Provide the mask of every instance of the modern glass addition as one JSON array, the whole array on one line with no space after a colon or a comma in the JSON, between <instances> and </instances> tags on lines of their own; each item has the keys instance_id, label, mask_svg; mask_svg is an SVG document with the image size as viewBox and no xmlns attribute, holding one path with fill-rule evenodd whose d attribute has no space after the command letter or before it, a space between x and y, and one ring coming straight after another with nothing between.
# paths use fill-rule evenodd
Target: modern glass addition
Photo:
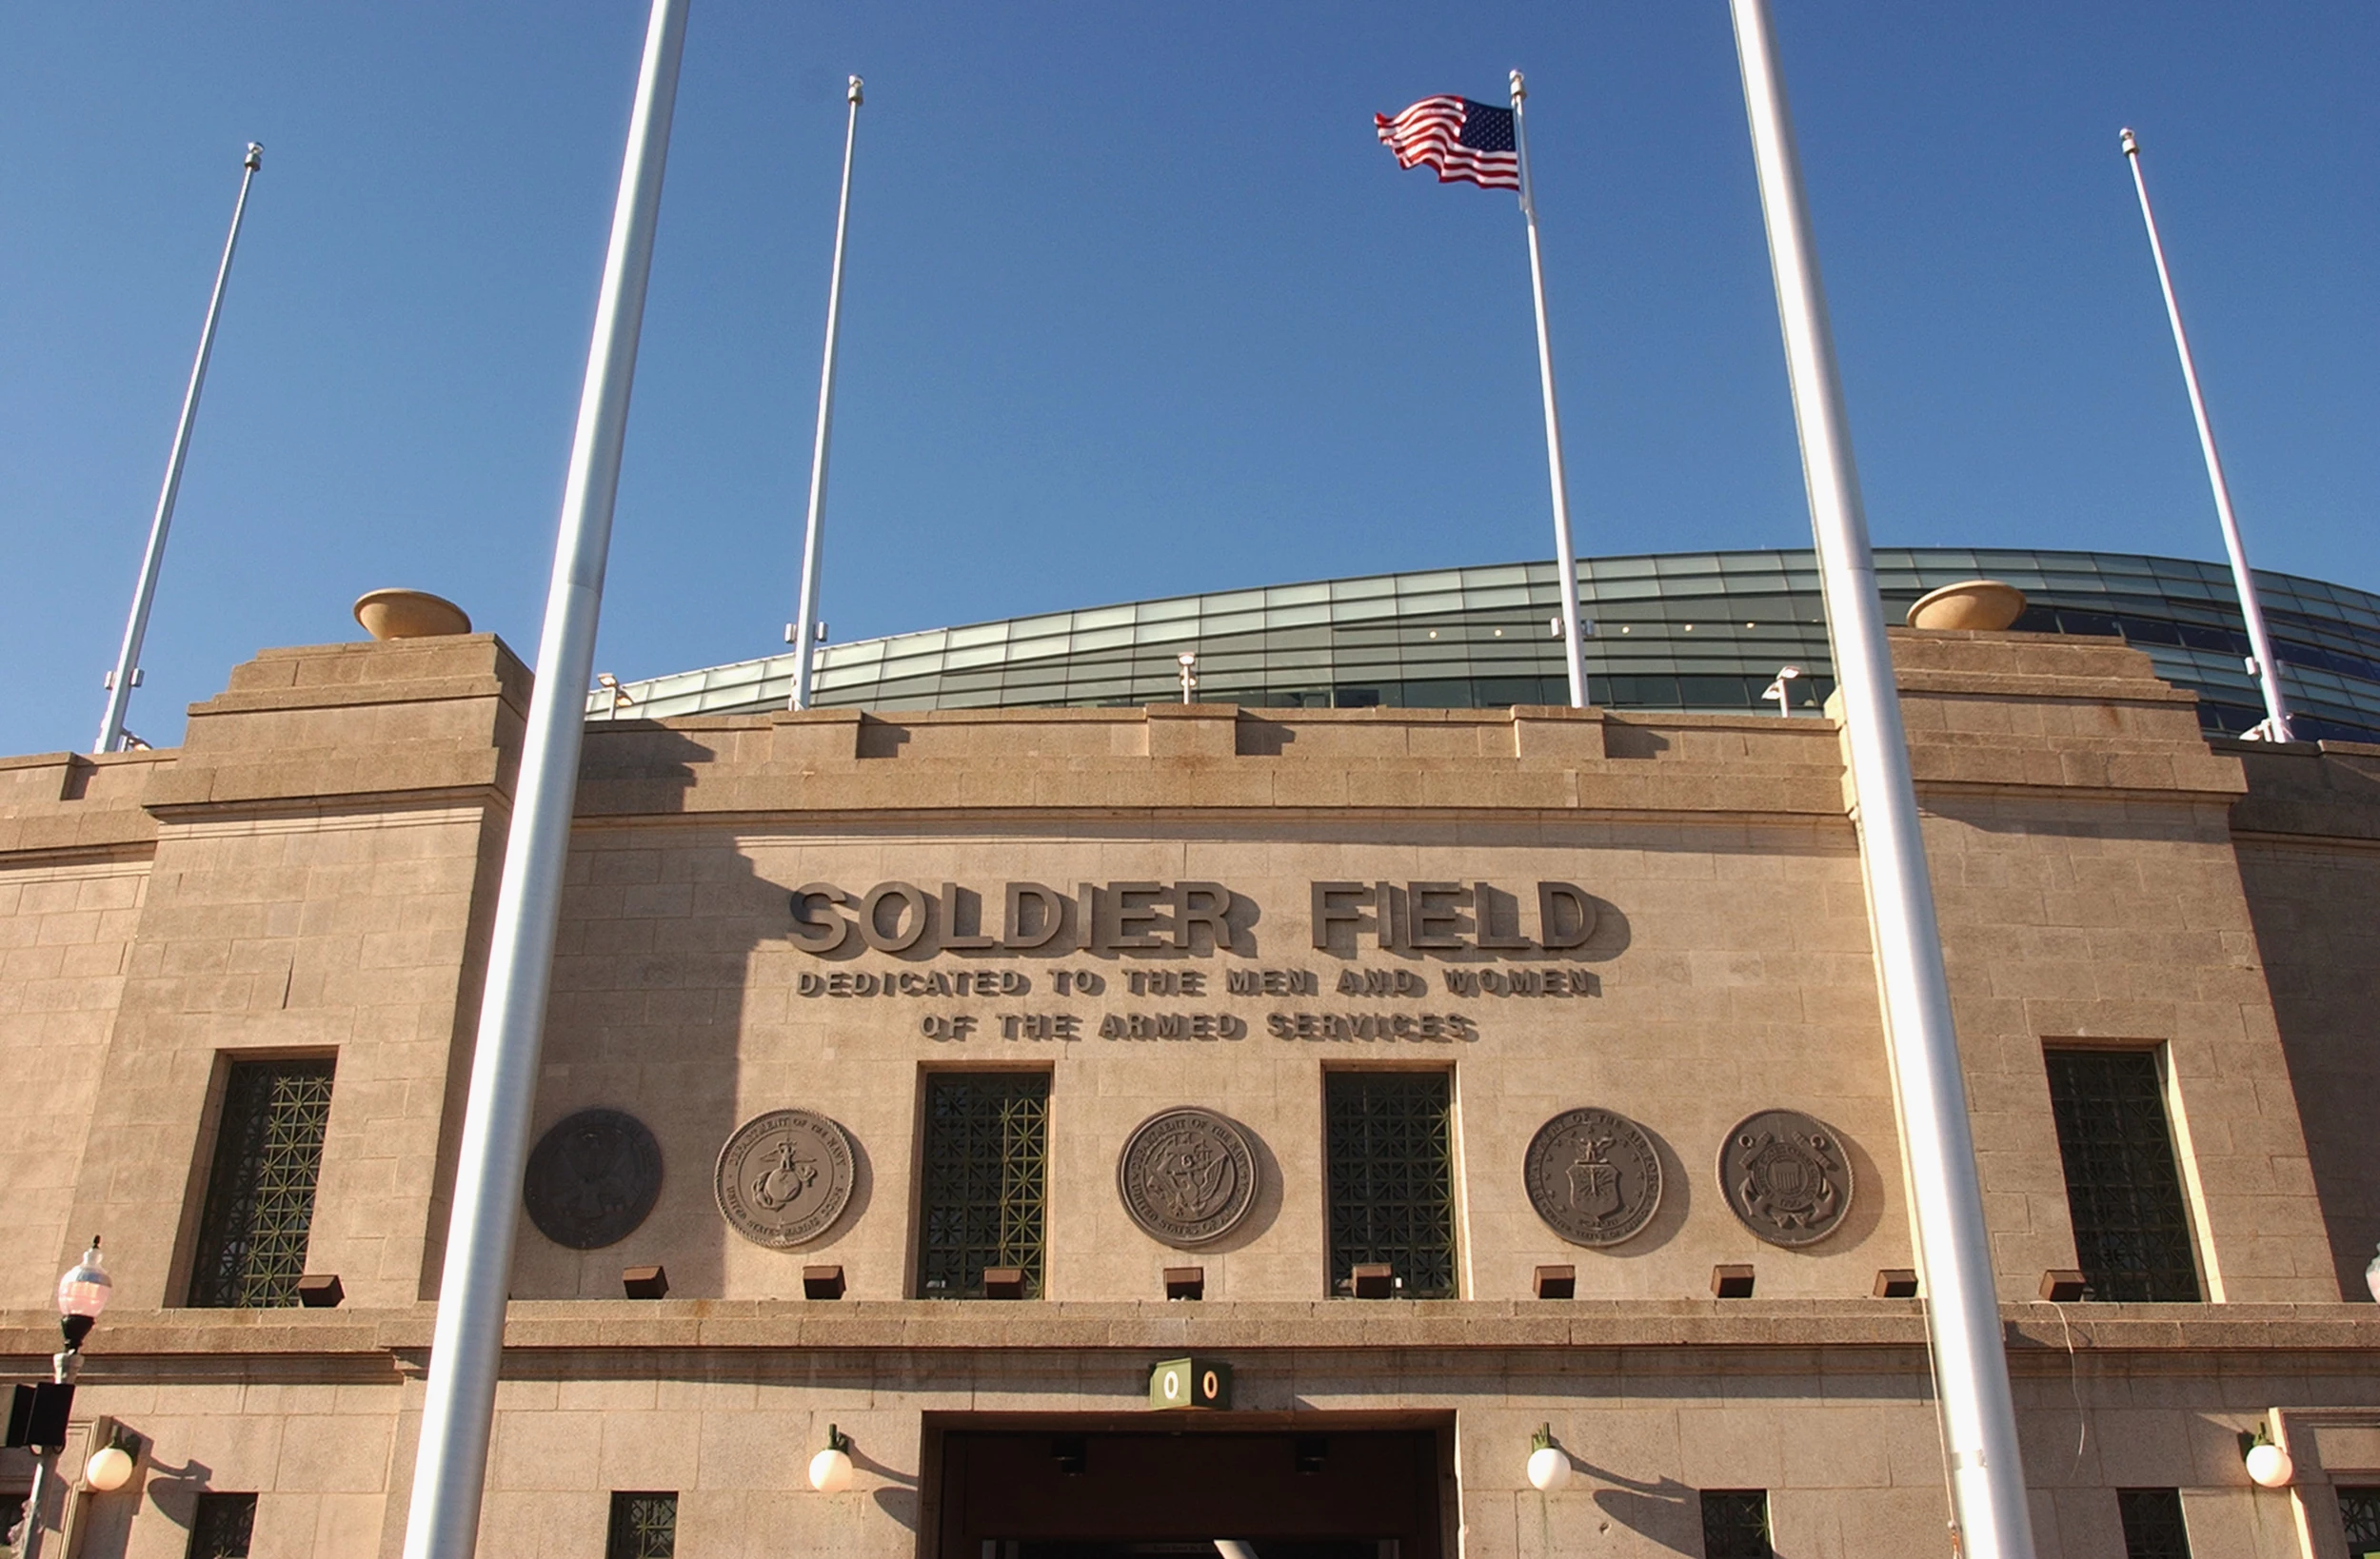
<instances>
[{"instance_id":1,"label":"modern glass addition","mask_svg":"<svg viewBox=\"0 0 2380 1559\"><path fill-rule=\"evenodd\" d=\"M1773 1559L1766 1490L1716 1490L1701 1491L1700 1502L1706 1559Z\"/></svg>"},{"instance_id":2,"label":"modern glass addition","mask_svg":"<svg viewBox=\"0 0 2380 1559\"><path fill-rule=\"evenodd\" d=\"M1417 1299L1458 1296L1451 1077L1446 1072L1326 1072L1325 1095L1330 1275L1333 1292L1352 1292L1351 1273L1359 1265L1387 1264L1398 1285L1395 1296Z\"/></svg>"},{"instance_id":3,"label":"modern glass addition","mask_svg":"<svg viewBox=\"0 0 2380 1559\"><path fill-rule=\"evenodd\" d=\"M2046 1054L2051 1095L2086 1298L2120 1302L2194 1302L2201 1297L2191 1229L2165 1108L2158 1056L2147 1050L2050 1049Z\"/></svg>"},{"instance_id":4,"label":"modern glass addition","mask_svg":"<svg viewBox=\"0 0 2380 1559\"><path fill-rule=\"evenodd\" d=\"M198 1496L187 1553L188 1559L248 1559L258 1495L252 1492L202 1491Z\"/></svg>"},{"instance_id":5,"label":"modern glass addition","mask_svg":"<svg viewBox=\"0 0 2380 1559\"><path fill-rule=\"evenodd\" d=\"M1291 584L1055 613L825 646L815 688L819 705L875 709L1131 705L1179 698L1179 652L1198 652L1200 697L1255 707L1483 707L1567 701L1560 641L1548 630L1559 608L1559 571L1552 561ZM1815 711L1831 689L1831 662L1814 554L1790 550L1582 559L1576 582L1594 633L1585 645L1592 701L1613 709L1774 711L1760 696L1782 664L1802 665L1795 710ZM2148 654L2158 675L2199 695L2201 725L2213 734L2241 733L2264 717L2227 567L2180 559L2059 551L1892 547L1875 552L1878 586L1891 620L1930 588L1983 575L2022 588L2032 603L2018 629L2117 637ZM2260 574L2260 587L2301 737L2380 741L2380 596L2290 575ZM783 709L794 663L781 655L625 684L626 702L593 694L590 718L641 719Z\"/></svg>"},{"instance_id":6,"label":"modern glass addition","mask_svg":"<svg viewBox=\"0 0 2380 1559\"><path fill-rule=\"evenodd\" d=\"M675 1491L624 1491L612 1493L605 1559L673 1559L678 1495Z\"/></svg>"},{"instance_id":7,"label":"modern glass addition","mask_svg":"<svg viewBox=\"0 0 2380 1559\"><path fill-rule=\"evenodd\" d=\"M207 1308L271 1308L294 1304L305 1263L332 1086L334 1061L323 1058L230 1062L193 1259L188 1305Z\"/></svg>"},{"instance_id":8,"label":"modern glass addition","mask_svg":"<svg viewBox=\"0 0 2380 1559\"><path fill-rule=\"evenodd\" d=\"M2125 1559L2192 1559L2178 1490L2172 1489L2123 1489L2117 1490L2118 1509L2125 1543Z\"/></svg>"},{"instance_id":9,"label":"modern glass addition","mask_svg":"<svg viewBox=\"0 0 2380 1559\"><path fill-rule=\"evenodd\" d=\"M1043 1274L1049 1078L1045 1073L929 1074L925 1079L918 1272L922 1298L983 1298L985 1272L998 1268L1020 1271L1025 1296L1039 1297Z\"/></svg>"}]
</instances>

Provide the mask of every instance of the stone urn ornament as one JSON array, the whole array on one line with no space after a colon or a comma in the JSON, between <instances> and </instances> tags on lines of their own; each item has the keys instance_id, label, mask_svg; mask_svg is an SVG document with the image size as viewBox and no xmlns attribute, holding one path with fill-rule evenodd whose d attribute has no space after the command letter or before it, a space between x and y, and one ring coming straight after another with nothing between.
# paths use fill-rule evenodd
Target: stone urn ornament
<instances>
[{"instance_id":1,"label":"stone urn ornament","mask_svg":"<svg viewBox=\"0 0 2380 1559\"><path fill-rule=\"evenodd\" d=\"M367 592L357 600L352 609L356 620L375 641L461 635L472 631L468 615L452 602L428 592L403 588L385 588Z\"/></svg>"},{"instance_id":2,"label":"stone urn ornament","mask_svg":"<svg viewBox=\"0 0 2380 1559\"><path fill-rule=\"evenodd\" d=\"M1923 630L2003 631L2010 628L2026 608L2027 599L2021 591L2002 582L1976 578L1945 585L1924 595L1908 609L1907 625Z\"/></svg>"}]
</instances>

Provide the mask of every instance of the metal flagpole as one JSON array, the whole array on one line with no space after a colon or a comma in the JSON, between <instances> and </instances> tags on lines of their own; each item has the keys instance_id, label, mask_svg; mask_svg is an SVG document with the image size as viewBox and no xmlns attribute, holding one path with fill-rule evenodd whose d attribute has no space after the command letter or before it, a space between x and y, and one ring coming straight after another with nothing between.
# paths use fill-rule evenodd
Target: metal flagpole
<instances>
[{"instance_id":1,"label":"metal flagpole","mask_svg":"<svg viewBox=\"0 0 2380 1559\"><path fill-rule=\"evenodd\" d=\"M1566 479L1549 334L1538 234L1525 132L1524 102L1527 91L1522 71L1510 71L1510 87L1520 183L1520 205L1526 221L1555 526L1557 572L1561 582L1561 613L1570 705L1580 709L1587 705L1587 681L1584 668L1577 569L1568 507Z\"/></svg>"},{"instance_id":2,"label":"metal flagpole","mask_svg":"<svg viewBox=\"0 0 2380 1559\"><path fill-rule=\"evenodd\" d=\"M497 903L458 1164L404 1549L405 1559L466 1559L475 1551L531 1106L533 1097L607 550L684 40L687 0L653 0L563 500L560 529Z\"/></svg>"},{"instance_id":3,"label":"metal flagpole","mask_svg":"<svg viewBox=\"0 0 2380 1559\"><path fill-rule=\"evenodd\" d=\"M823 538L823 515L825 493L845 245L858 109L863 101L863 80L854 74L848 78L846 139L828 304L821 385L803 558L802 592L796 622L788 629L795 650L795 681L788 707L795 711L808 708L811 697Z\"/></svg>"},{"instance_id":4,"label":"metal flagpole","mask_svg":"<svg viewBox=\"0 0 2380 1559\"><path fill-rule=\"evenodd\" d=\"M2123 128L2119 137L2133 178L2180 364L2251 650L2246 668L2259 681L2268 719L2249 736L2282 741L2294 740L2280 677L2236 519L2143 175L2139 143L2132 129Z\"/></svg>"},{"instance_id":5,"label":"metal flagpole","mask_svg":"<svg viewBox=\"0 0 2380 1559\"><path fill-rule=\"evenodd\" d=\"M1919 819L1848 425L1784 89L1765 0L1731 0L1810 504L1843 705L1862 854L1926 1307L1960 1552L1989 1559L2032 1559L2033 1545L1962 1073Z\"/></svg>"},{"instance_id":6,"label":"metal flagpole","mask_svg":"<svg viewBox=\"0 0 2380 1559\"><path fill-rule=\"evenodd\" d=\"M262 146L252 142L246 146L243 176L170 452L168 468L152 520L129 616L114 668L105 679L108 699L93 753L111 753L121 744L129 697L140 677L138 664L161 568L166 543L250 187L261 164Z\"/></svg>"}]
</instances>

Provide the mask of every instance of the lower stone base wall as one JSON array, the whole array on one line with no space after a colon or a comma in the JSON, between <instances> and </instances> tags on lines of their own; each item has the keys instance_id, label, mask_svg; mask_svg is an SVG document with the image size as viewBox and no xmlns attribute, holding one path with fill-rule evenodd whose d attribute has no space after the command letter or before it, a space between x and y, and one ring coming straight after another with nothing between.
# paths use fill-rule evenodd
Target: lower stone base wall
<instances>
[{"instance_id":1,"label":"lower stone base wall","mask_svg":"<svg viewBox=\"0 0 2380 1559\"><path fill-rule=\"evenodd\" d=\"M950 1552L940 1446L952 1431L1342 1433L1387 1428L1437 1435L1440 1552L1475 1558L1700 1553L1704 1490L1766 1490L1776 1551L1793 1559L1948 1552L1942 1463L1922 1352L1906 1349L1496 1351L1234 1353L1233 1411L1205 1416L1147 1409L1148 1357L1117 1350L812 1352L671 1350L515 1352L500 1391L480 1551L508 1559L602 1555L612 1490L677 1491L679 1554L914 1558ZM120 1492L73 1494L71 1553L82 1559L182 1559L202 1490L256 1492L256 1556L398 1554L422 1391L418 1374L284 1356L158 1362L177 1378L143 1383L141 1360L115 1358L82 1389L69 1469L90 1453L88 1419L109 1414L150 1441L134 1481ZM2320 1503L2358 1470L2329 1466L2300 1430L2301 1490L2259 1491L2244 1476L2237 1435L2279 1408L2380 1426L2380 1382L2354 1358L2082 1355L2020 1360L2017 1401L2041 1559L2082 1559L2124 1551L2115 1490L2178 1489L2195 1553L2333 1559ZM849 1437L858 1476L846 1493L814 1493L805 1470L832 1425ZM1543 1424L1573 1463L1568 1488L1544 1496L1525 1479L1532 1434ZM23 1488L24 1452L9 1452L0 1488Z\"/></svg>"}]
</instances>

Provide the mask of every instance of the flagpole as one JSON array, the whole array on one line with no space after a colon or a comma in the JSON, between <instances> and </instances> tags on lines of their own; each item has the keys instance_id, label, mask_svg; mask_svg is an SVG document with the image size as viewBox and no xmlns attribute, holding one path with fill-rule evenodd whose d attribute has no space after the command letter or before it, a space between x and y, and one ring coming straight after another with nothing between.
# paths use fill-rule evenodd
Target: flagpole
<instances>
[{"instance_id":1,"label":"flagpole","mask_svg":"<svg viewBox=\"0 0 2380 1559\"><path fill-rule=\"evenodd\" d=\"M1520 182L1520 204L1526 222L1555 529L1557 574L1560 580L1561 614L1570 706L1579 708L1587 706L1587 682L1583 661L1577 579L1569 512L1565 470L1549 332L1537 225L1526 141L1524 108L1526 89L1522 71L1510 71L1510 91Z\"/></svg>"},{"instance_id":2,"label":"flagpole","mask_svg":"<svg viewBox=\"0 0 2380 1559\"><path fill-rule=\"evenodd\" d=\"M104 681L109 694L93 753L104 754L116 750L123 740L130 693L139 681L139 662L175 504L252 180L261 167L262 145L251 142L245 148L243 175L169 459L169 463L144 553L131 607L116 663Z\"/></svg>"},{"instance_id":3,"label":"flagpole","mask_svg":"<svg viewBox=\"0 0 2380 1559\"><path fill-rule=\"evenodd\" d=\"M403 1554L406 1559L469 1559L476 1547L530 1113L533 1100L605 563L683 48L687 0L653 0L564 495L559 534L497 902L461 1141Z\"/></svg>"},{"instance_id":4,"label":"flagpole","mask_svg":"<svg viewBox=\"0 0 2380 1559\"><path fill-rule=\"evenodd\" d=\"M788 707L796 711L808 708L811 701L823 539L823 526L840 321L840 310L858 109L863 101L863 82L858 75L848 76L846 138L830 286L810 487L803 544L802 583L797 621L789 630L795 652L795 681Z\"/></svg>"},{"instance_id":5,"label":"flagpole","mask_svg":"<svg viewBox=\"0 0 2380 1559\"><path fill-rule=\"evenodd\" d=\"M1958 1545L1954 1551L1983 1559L2032 1559L2034 1548L1960 1059L1916 801L1842 392L1767 0L1730 0L1837 678L1907 1177Z\"/></svg>"},{"instance_id":6,"label":"flagpole","mask_svg":"<svg viewBox=\"0 0 2380 1559\"><path fill-rule=\"evenodd\" d=\"M2267 712L2267 720L2250 735L2284 741L2294 740L2279 673L2238 525L2146 186L2139 144L2132 128L2124 128L2119 138L2134 182L2224 540L2251 649L2248 669L2258 681Z\"/></svg>"}]
</instances>

